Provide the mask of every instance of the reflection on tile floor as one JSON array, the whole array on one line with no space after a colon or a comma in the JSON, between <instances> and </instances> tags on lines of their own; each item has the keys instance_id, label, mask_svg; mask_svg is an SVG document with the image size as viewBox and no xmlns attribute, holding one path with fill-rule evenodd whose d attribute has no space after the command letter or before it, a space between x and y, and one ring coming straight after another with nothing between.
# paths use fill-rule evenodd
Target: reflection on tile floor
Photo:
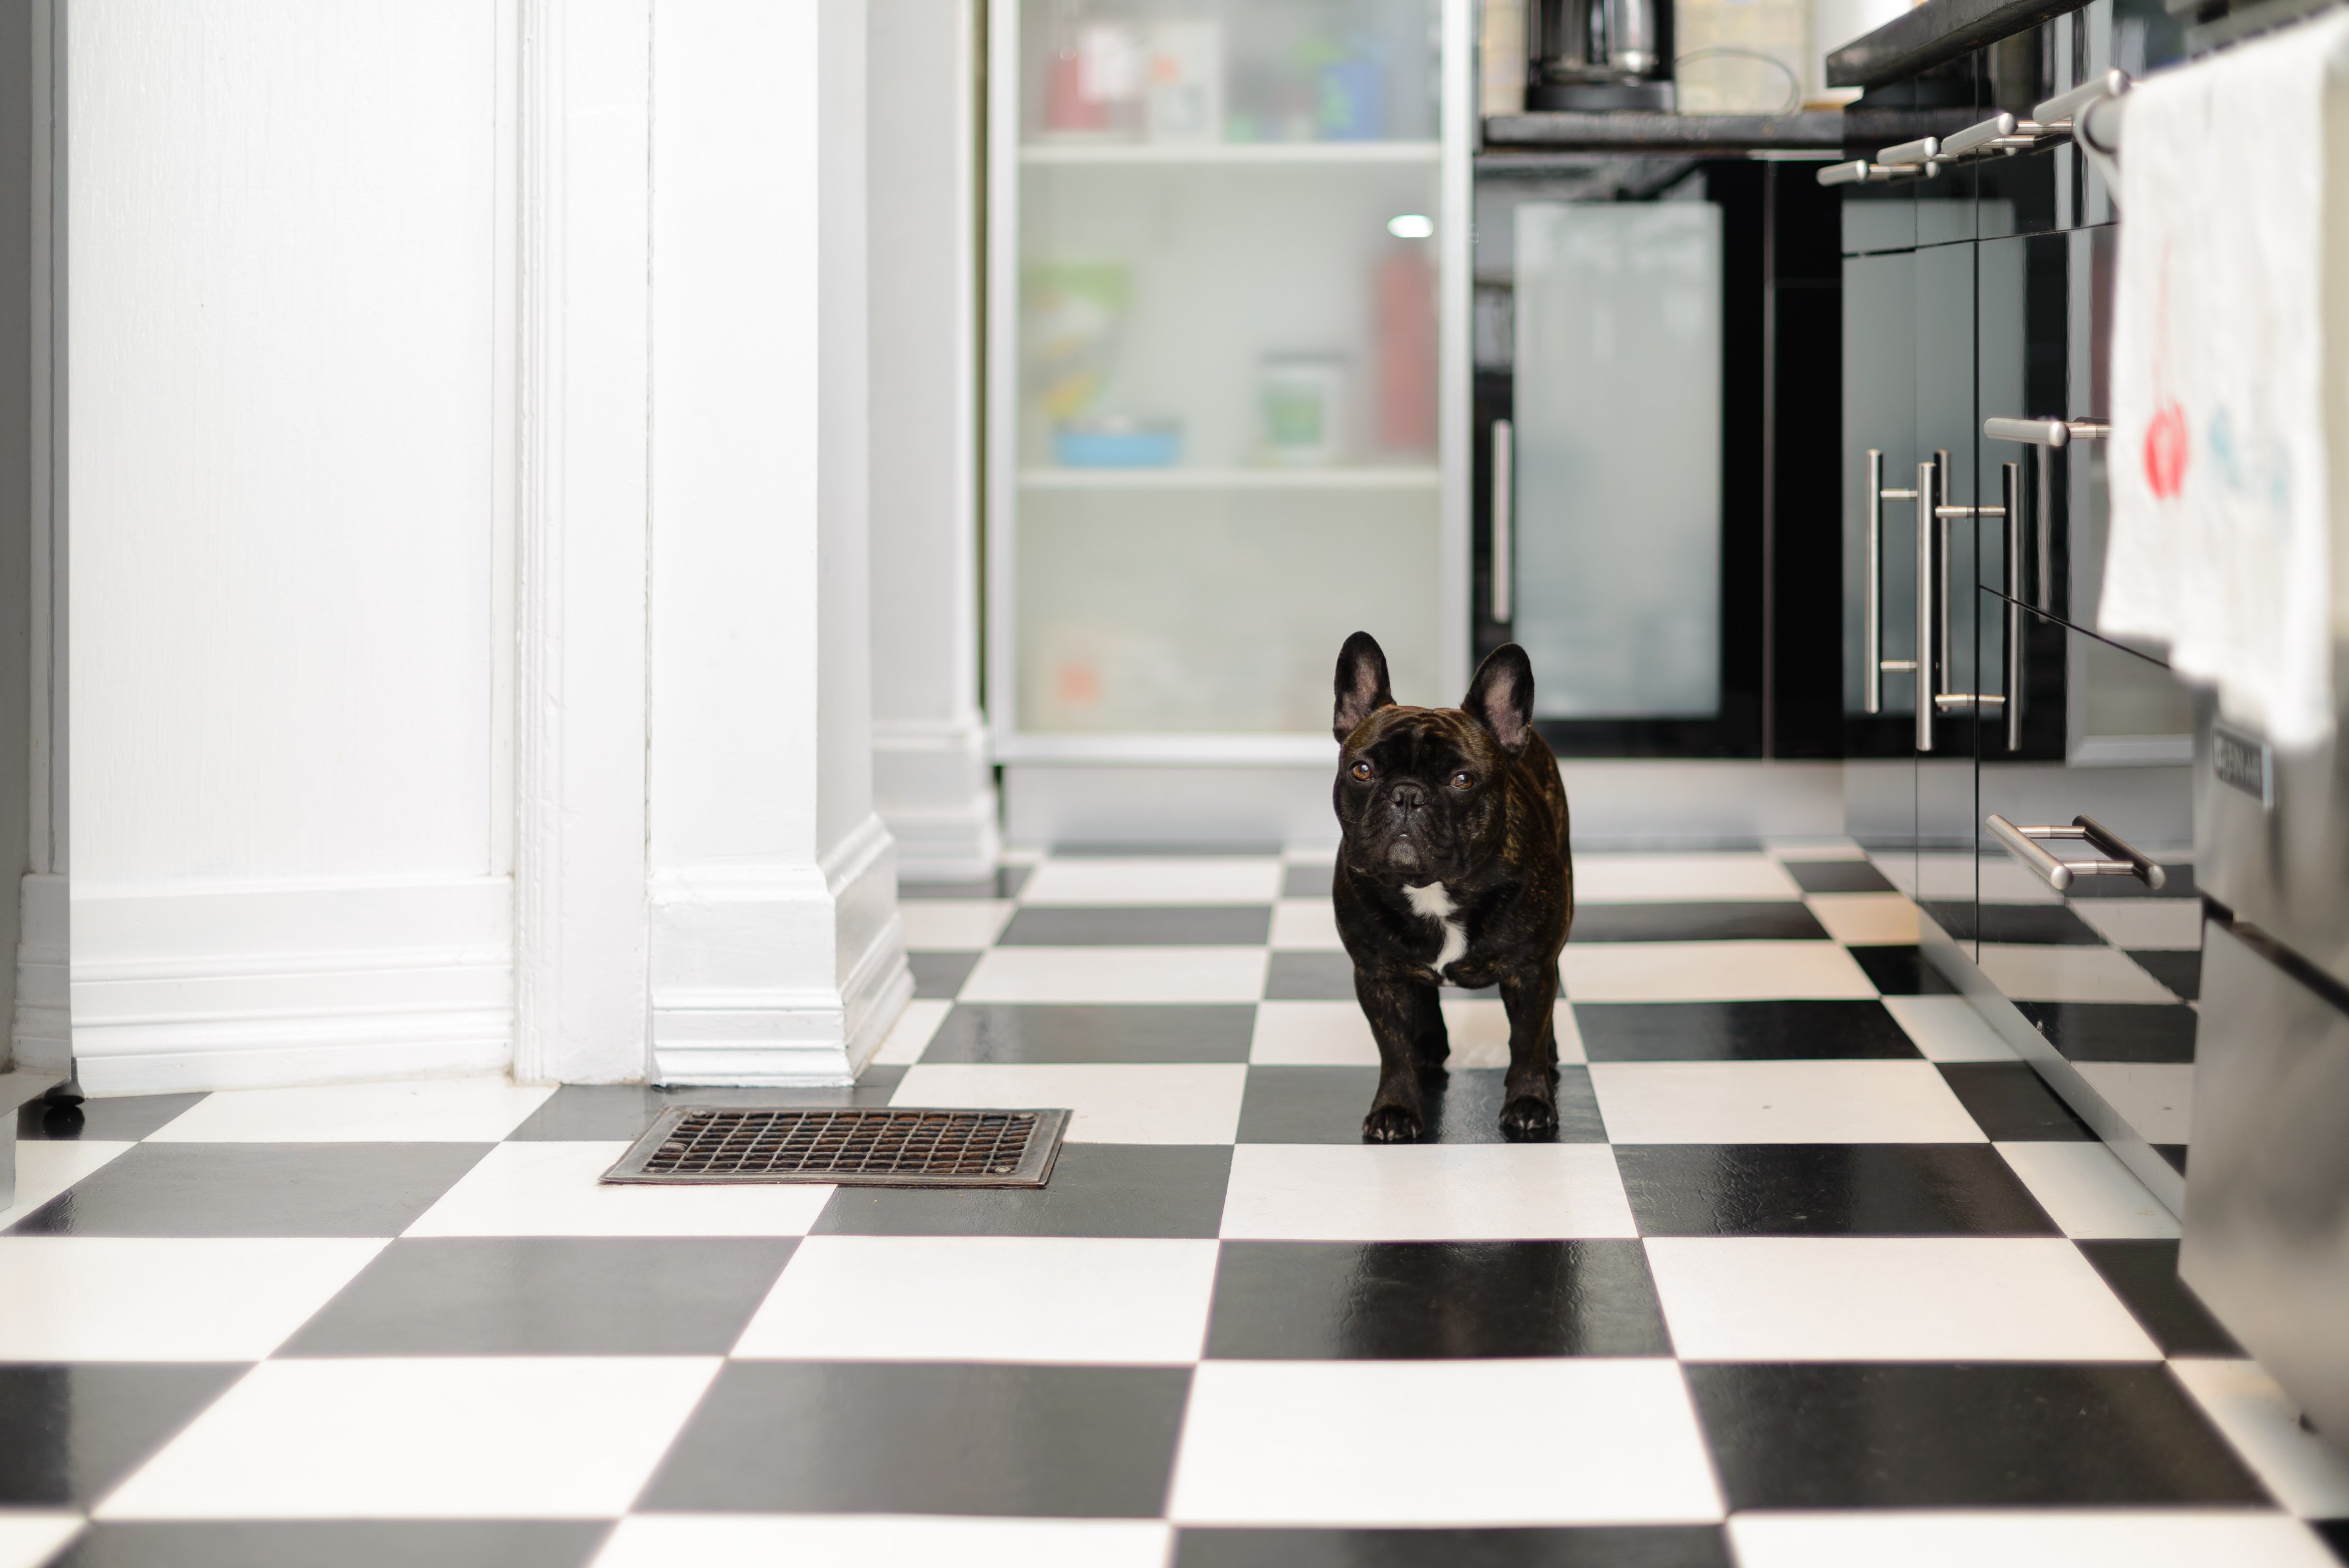
<instances>
[{"instance_id":1,"label":"reflection on tile floor","mask_svg":"<svg viewBox=\"0 0 2349 1568\"><path fill-rule=\"evenodd\" d=\"M1490 996L1446 992L1454 1064L1422 1146L1364 1147L1358 1135L1376 1063L1329 919L1327 859L1264 847L1208 855L1050 854L979 885L906 889L920 991L859 1085L805 1101L1067 1105L1078 1117L1043 1190L598 1188L595 1179L667 1098L651 1090L457 1084L95 1102L79 1125L20 1118L19 1199L0 1233L0 1568L270 1568L295 1564L641 1568L686 1562L1131 1568L1615 1568L2323 1564L2349 1531L2349 1462L2319 1443L2177 1280L2177 1222L1916 954L1913 906L1848 845L1739 854L1585 856L1561 1002L1561 1136L1526 1146L1496 1137L1506 1018ZM2168 902L2114 900L2077 913L2023 894L1985 954L2035 982L2044 1026L2155 1111L2179 1105L2176 1042L2133 1025L2158 1002L2118 961L2186 996L2193 931Z\"/></svg>"}]
</instances>

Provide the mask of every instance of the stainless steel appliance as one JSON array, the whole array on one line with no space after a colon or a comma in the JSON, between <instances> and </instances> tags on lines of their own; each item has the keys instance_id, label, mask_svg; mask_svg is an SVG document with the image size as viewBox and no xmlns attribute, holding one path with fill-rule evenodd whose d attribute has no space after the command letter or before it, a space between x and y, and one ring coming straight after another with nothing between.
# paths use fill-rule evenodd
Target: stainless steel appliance
<instances>
[{"instance_id":1,"label":"stainless steel appliance","mask_svg":"<svg viewBox=\"0 0 2349 1568\"><path fill-rule=\"evenodd\" d=\"M1528 80L1526 105L1528 109L1593 111L1640 109L1670 113L1674 108L1671 0L1536 0L1526 7Z\"/></svg>"},{"instance_id":2,"label":"stainless steel appliance","mask_svg":"<svg viewBox=\"0 0 2349 1568\"><path fill-rule=\"evenodd\" d=\"M2220 720L2206 701L2198 722L2195 779L2198 868L2210 910L2193 1085L2194 1139L2188 1176L2181 1273L2228 1329L2276 1377L2311 1422L2337 1444L2349 1444L2349 739L2299 756L2274 752L2260 735Z\"/></svg>"}]
</instances>

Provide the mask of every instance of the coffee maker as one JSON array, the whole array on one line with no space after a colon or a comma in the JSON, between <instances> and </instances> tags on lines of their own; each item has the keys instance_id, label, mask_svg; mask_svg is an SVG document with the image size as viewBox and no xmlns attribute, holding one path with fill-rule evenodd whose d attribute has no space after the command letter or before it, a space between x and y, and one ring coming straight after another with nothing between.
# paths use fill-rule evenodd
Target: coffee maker
<instances>
[{"instance_id":1,"label":"coffee maker","mask_svg":"<svg viewBox=\"0 0 2349 1568\"><path fill-rule=\"evenodd\" d=\"M1674 109L1671 0L1530 0L1526 6L1528 78L1525 107L1530 110L1609 111L1628 109L1670 112Z\"/></svg>"}]
</instances>

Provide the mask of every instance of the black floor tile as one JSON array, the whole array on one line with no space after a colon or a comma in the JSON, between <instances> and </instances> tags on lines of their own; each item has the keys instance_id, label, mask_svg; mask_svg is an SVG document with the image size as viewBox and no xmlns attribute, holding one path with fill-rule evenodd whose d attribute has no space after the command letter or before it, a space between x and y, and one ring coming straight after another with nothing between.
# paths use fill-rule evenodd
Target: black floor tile
<instances>
[{"instance_id":1,"label":"black floor tile","mask_svg":"<svg viewBox=\"0 0 2349 1568\"><path fill-rule=\"evenodd\" d=\"M1269 1000L1356 1000L1351 959L1345 952L1275 950L1270 953L1265 997Z\"/></svg>"},{"instance_id":2,"label":"black floor tile","mask_svg":"<svg viewBox=\"0 0 2349 1568\"><path fill-rule=\"evenodd\" d=\"M2150 1146L2160 1158L2182 1176L2186 1173L2188 1162L2188 1146L2173 1144L2155 1144Z\"/></svg>"},{"instance_id":3,"label":"black floor tile","mask_svg":"<svg viewBox=\"0 0 2349 1568\"><path fill-rule=\"evenodd\" d=\"M640 1511L863 1512L1119 1518L1156 1517L1163 1510L1188 1387L1189 1368L733 1362L723 1369L647 1490Z\"/></svg>"},{"instance_id":4,"label":"black floor tile","mask_svg":"<svg viewBox=\"0 0 2349 1568\"><path fill-rule=\"evenodd\" d=\"M2266 1495L2161 1365L1719 1364L1687 1366L1691 1386L1732 1509L1943 1508L2044 1505L2264 1504Z\"/></svg>"},{"instance_id":5,"label":"black floor tile","mask_svg":"<svg viewBox=\"0 0 2349 1568\"><path fill-rule=\"evenodd\" d=\"M2074 899L2085 898L2192 898L2199 896L2193 865L2189 862L2162 862L2165 876L2164 886L2157 892L2132 876L2103 876L2084 877L2075 881L2067 895Z\"/></svg>"},{"instance_id":6,"label":"black floor tile","mask_svg":"<svg viewBox=\"0 0 2349 1568\"><path fill-rule=\"evenodd\" d=\"M1240 1143L1357 1143L1376 1089L1380 1069L1371 1066L1255 1065L1249 1067L1237 1139ZM1506 1141L1497 1122L1506 1099L1503 1069L1450 1070L1440 1081L1423 1082L1428 1131L1423 1141L1440 1143L1490 1143ZM1604 1143L1607 1137L1585 1066L1562 1064L1556 1090L1559 1125L1556 1142Z\"/></svg>"},{"instance_id":7,"label":"black floor tile","mask_svg":"<svg viewBox=\"0 0 2349 1568\"><path fill-rule=\"evenodd\" d=\"M907 960L915 982L915 997L922 999L951 999L956 996L982 955L979 951L908 951Z\"/></svg>"},{"instance_id":8,"label":"black floor tile","mask_svg":"<svg viewBox=\"0 0 2349 1568\"><path fill-rule=\"evenodd\" d=\"M613 1527L609 1521L101 1521L92 1524L51 1564L51 1568L585 1568Z\"/></svg>"},{"instance_id":9,"label":"black floor tile","mask_svg":"<svg viewBox=\"0 0 2349 1568\"><path fill-rule=\"evenodd\" d=\"M492 1145L469 1143L227 1144L150 1142L132 1147L18 1222L9 1233L139 1237L398 1236L487 1153Z\"/></svg>"},{"instance_id":10,"label":"black floor tile","mask_svg":"<svg viewBox=\"0 0 2349 1568\"><path fill-rule=\"evenodd\" d=\"M1202 1004L1153 1005L1030 1005L957 1003L922 1054L924 1063L1006 1064L1010 1063L1228 1063L1247 1061L1255 1020L1254 1006Z\"/></svg>"},{"instance_id":11,"label":"black floor tile","mask_svg":"<svg viewBox=\"0 0 2349 1568\"><path fill-rule=\"evenodd\" d=\"M165 1443L248 1369L238 1364L0 1365L0 1507L88 1507Z\"/></svg>"},{"instance_id":12,"label":"black floor tile","mask_svg":"<svg viewBox=\"0 0 2349 1568\"><path fill-rule=\"evenodd\" d=\"M1309 864L1292 864L1284 867L1282 897L1291 898L1329 898L1332 893L1335 873L1332 866Z\"/></svg>"},{"instance_id":13,"label":"black floor tile","mask_svg":"<svg viewBox=\"0 0 2349 1568\"><path fill-rule=\"evenodd\" d=\"M1577 1003L1574 1016L1590 1061L1626 1061L1812 1059L1917 1059L1920 1054L1889 1012L1877 1001L1788 1000L1770 1001L1655 1003Z\"/></svg>"},{"instance_id":14,"label":"black floor tile","mask_svg":"<svg viewBox=\"0 0 2349 1568\"><path fill-rule=\"evenodd\" d=\"M2188 1002L2199 1000L2203 954L2199 950L2126 950L2131 959L2154 976L2156 980Z\"/></svg>"},{"instance_id":15,"label":"black floor tile","mask_svg":"<svg viewBox=\"0 0 2349 1568\"><path fill-rule=\"evenodd\" d=\"M1791 899L1745 902L1670 901L1621 904L1580 904L1575 911L1569 940L1576 942L1611 942L1759 940L1828 940L1828 934L1805 904Z\"/></svg>"},{"instance_id":16,"label":"black floor tile","mask_svg":"<svg viewBox=\"0 0 2349 1568\"><path fill-rule=\"evenodd\" d=\"M2024 1001L2014 1005L2067 1060L2081 1061L2183 1064L2194 1061L2198 1013L2182 1003L2080 1002Z\"/></svg>"},{"instance_id":17,"label":"black floor tile","mask_svg":"<svg viewBox=\"0 0 2349 1568\"><path fill-rule=\"evenodd\" d=\"M1641 1246L1630 1241L1371 1243L1225 1241L1220 1250L1206 1355L1231 1359L1403 1359L1577 1355L1670 1355L1671 1346Z\"/></svg>"},{"instance_id":18,"label":"black floor tile","mask_svg":"<svg viewBox=\"0 0 2349 1568\"><path fill-rule=\"evenodd\" d=\"M2017 1062L1940 1064L1939 1069L1946 1083L1992 1141L2095 1141L2095 1135L2045 1084L2027 1064Z\"/></svg>"},{"instance_id":19,"label":"black floor tile","mask_svg":"<svg viewBox=\"0 0 2349 1568\"><path fill-rule=\"evenodd\" d=\"M1888 945L1880 946L1850 946L1847 950L1882 995L1958 994L1958 988L1923 958L1920 949L1912 945Z\"/></svg>"},{"instance_id":20,"label":"black floor tile","mask_svg":"<svg viewBox=\"0 0 2349 1568\"><path fill-rule=\"evenodd\" d=\"M1614 1153L1642 1236L1767 1235L1931 1236L2017 1236L2062 1234L2002 1157L1988 1145L1617 1145Z\"/></svg>"},{"instance_id":21,"label":"black floor tile","mask_svg":"<svg viewBox=\"0 0 2349 1568\"><path fill-rule=\"evenodd\" d=\"M144 1138L207 1096L198 1094L89 1098L76 1106L54 1105L36 1100L17 1108L17 1137L22 1141L69 1140L78 1139L131 1141Z\"/></svg>"},{"instance_id":22,"label":"black floor tile","mask_svg":"<svg viewBox=\"0 0 2349 1568\"><path fill-rule=\"evenodd\" d=\"M1805 893L1898 892L1898 888L1871 863L1863 859L1832 859L1810 861L1790 860L1782 863L1783 867Z\"/></svg>"},{"instance_id":23,"label":"black floor tile","mask_svg":"<svg viewBox=\"0 0 2349 1568\"><path fill-rule=\"evenodd\" d=\"M788 1238L568 1238L497 1237L396 1240L295 1334L280 1356L722 1355L730 1350L779 1276L797 1242Z\"/></svg>"},{"instance_id":24,"label":"black floor tile","mask_svg":"<svg viewBox=\"0 0 2349 1568\"><path fill-rule=\"evenodd\" d=\"M2077 1242L2081 1251L2168 1356L2240 1356L2245 1354L2223 1327L2219 1324L2178 1274L2179 1241L2173 1240L2102 1240Z\"/></svg>"},{"instance_id":25,"label":"black floor tile","mask_svg":"<svg viewBox=\"0 0 2349 1568\"><path fill-rule=\"evenodd\" d=\"M1974 940L1992 943L2056 945L2106 945L2106 939L2064 904L2003 904L1984 902L1975 906ZM1960 930L1951 929L1951 937L1965 940Z\"/></svg>"},{"instance_id":26,"label":"black floor tile","mask_svg":"<svg viewBox=\"0 0 2349 1568\"><path fill-rule=\"evenodd\" d=\"M902 1064L867 1065L854 1086L792 1088L658 1088L647 1085L565 1085L559 1088L509 1137L509 1141L605 1141L637 1138L666 1106L675 1104L823 1107L887 1106L906 1069Z\"/></svg>"},{"instance_id":27,"label":"black floor tile","mask_svg":"<svg viewBox=\"0 0 2349 1568\"><path fill-rule=\"evenodd\" d=\"M1027 906L1019 909L997 941L999 946L1261 946L1269 940L1271 905L1242 906L1110 907Z\"/></svg>"},{"instance_id":28,"label":"black floor tile","mask_svg":"<svg viewBox=\"0 0 2349 1568\"><path fill-rule=\"evenodd\" d=\"M2312 1527L2337 1558L2344 1563L2349 1563L2349 1519L2338 1519L2313 1522Z\"/></svg>"},{"instance_id":29,"label":"black floor tile","mask_svg":"<svg viewBox=\"0 0 2349 1568\"><path fill-rule=\"evenodd\" d=\"M900 881L898 891L902 899L957 899L986 900L1015 898L1032 872L1030 866L1000 867L990 877L957 881Z\"/></svg>"},{"instance_id":30,"label":"black floor tile","mask_svg":"<svg viewBox=\"0 0 2349 1568\"><path fill-rule=\"evenodd\" d=\"M1177 1532L1173 1568L1731 1568L1723 1532L1715 1526L1450 1529L1322 1529L1187 1528Z\"/></svg>"},{"instance_id":31,"label":"black floor tile","mask_svg":"<svg viewBox=\"0 0 2349 1568\"><path fill-rule=\"evenodd\" d=\"M843 1187L834 1192L812 1229L817 1233L914 1236L1005 1235L1212 1238L1218 1234L1231 1159L1231 1146L1068 1144L1059 1153L1048 1186L1040 1189L956 1190Z\"/></svg>"}]
</instances>

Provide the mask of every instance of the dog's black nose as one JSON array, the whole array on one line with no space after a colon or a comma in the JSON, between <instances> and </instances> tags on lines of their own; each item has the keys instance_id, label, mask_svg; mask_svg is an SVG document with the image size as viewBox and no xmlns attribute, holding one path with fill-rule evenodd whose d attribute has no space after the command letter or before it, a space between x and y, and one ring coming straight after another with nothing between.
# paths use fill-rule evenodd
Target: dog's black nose
<instances>
[{"instance_id":1,"label":"dog's black nose","mask_svg":"<svg viewBox=\"0 0 2349 1568\"><path fill-rule=\"evenodd\" d=\"M1402 812L1414 812L1423 808L1426 804L1425 793L1420 784L1413 783L1401 783L1394 786L1388 796L1391 808Z\"/></svg>"}]
</instances>

